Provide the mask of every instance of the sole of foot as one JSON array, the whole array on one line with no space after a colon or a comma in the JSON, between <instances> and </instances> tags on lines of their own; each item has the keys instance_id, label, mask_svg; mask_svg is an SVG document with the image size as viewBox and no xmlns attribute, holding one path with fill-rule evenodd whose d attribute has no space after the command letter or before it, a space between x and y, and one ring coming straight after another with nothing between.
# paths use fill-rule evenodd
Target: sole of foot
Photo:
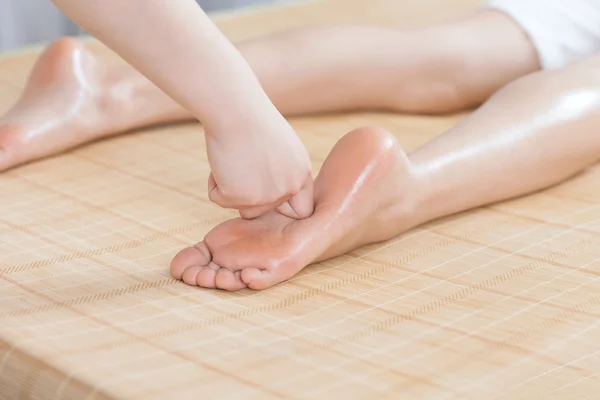
<instances>
[{"instance_id":1,"label":"sole of foot","mask_svg":"<svg viewBox=\"0 0 600 400\"><path fill-rule=\"evenodd\" d=\"M234 219L219 225L207 234L203 241L178 253L171 262L171 275L189 285L233 291L244 289L262 290L288 280L309 264L338 256L364 245L387 240L415 226L410 219L416 202L415 189L416 180L407 156L390 133L378 128L362 128L351 132L341 139L332 150L315 181L315 211L311 217L301 220L292 219L274 211L252 220Z\"/></svg>"}]
</instances>

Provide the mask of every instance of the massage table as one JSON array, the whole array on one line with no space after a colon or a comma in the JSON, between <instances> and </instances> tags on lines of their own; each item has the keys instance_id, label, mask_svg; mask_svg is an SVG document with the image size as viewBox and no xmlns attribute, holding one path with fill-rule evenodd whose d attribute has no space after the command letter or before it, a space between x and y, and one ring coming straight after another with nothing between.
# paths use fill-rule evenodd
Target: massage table
<instances>
[{"instance_id":1,"label":"massage table","mask_svg":"<svg viewBox=\"0 0 600 400\"><path fill-rule=\"evenodd\" d=\"M248 290L232 293L186 286L169 275L169 262L179 250L198 241L215 225L236 215L209 203L205 185L209 170L199 123L155 127L105 140L0 174L0 399L436 399L535 399L600 400L600 168L594 167L563 184L529 196L473 210L423 225L387 242L363 247L340 257L309 266L290 281L260 293ZM284 29L311 24L370 23L411 27L462 15L480 4L475 0L315 0L215 14L214 19L232 41L240 41ZM354 128L372 124L390 130L408 152L445 131L467 115L421 116L384 113L357 113L295 118L290 121L310 151L316 172L337 140ZM41 47L0 54L0 115L16 101ZM123 62L103 46L90 39L89 44L100 57Z\"/></svg>"}]
</instances>

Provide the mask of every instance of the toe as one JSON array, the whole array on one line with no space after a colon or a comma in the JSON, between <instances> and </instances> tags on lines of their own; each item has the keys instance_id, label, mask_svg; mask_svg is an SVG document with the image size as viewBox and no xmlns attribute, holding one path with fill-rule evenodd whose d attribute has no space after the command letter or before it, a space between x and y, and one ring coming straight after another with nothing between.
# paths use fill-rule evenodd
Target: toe
<instances>
[{"instance_id":1,"label":"toe","mask_svg":"<svg viewBox=\"0 0 600 400\"><path fill-rule=\"evenodd\" d=\"M202 270L203 270L203 267L199 266L191 266L189 267L184 270L182 277L183 282L191 286L196 286L197 284L197 277Z\"/></svg>"},{"instance_id":2,"label":"toe","mask_svg":"<svg viewBox=\"0 0 600 400\"><path fill-rule=\"evenodd\" d=\"M233 271L226 269L222 268L217 272L216 281L216 287L228 291L237 291L246 288L246 284L241 280L241 271Z\"/></svg>"},{"instance_id":3,"label":"toe","mask_svg":"<svg viewBox=\"0 0 600 400\"><path fill-rule=\"evenodd\" d=\"M207 266L202 268L202 269L196 278L196 284L201 287L208 288L215 288L217 287L216 283L216 279L217 273L221 268L213 262L210 262Z\"/></svg>"},{"instance_id":4,"label":"toe","mask_svg":"<svg viewBox=\"0 0 600 400\"><path fill-rule=\"evenodd\" d=\"M265 269L251 268L246 268L241 271L241 279L244 284L251 289L256 290L263 290L271 287L285 280L286 279L281 278L269 270Z\"/></svg>"},{"instance_id":5,"label":"toe","mask_svg":"<svg viewBox=\"0 0 600 400\"><path fill-rule=\"evenodd\" d=\"M190 266L206 266L211 260L211 255L204 242L201 242L192 247L189 247L179 252L173 259L170 266L171 274L175 279L182 280L185 272Z\"/></svg>"}]
</instances>

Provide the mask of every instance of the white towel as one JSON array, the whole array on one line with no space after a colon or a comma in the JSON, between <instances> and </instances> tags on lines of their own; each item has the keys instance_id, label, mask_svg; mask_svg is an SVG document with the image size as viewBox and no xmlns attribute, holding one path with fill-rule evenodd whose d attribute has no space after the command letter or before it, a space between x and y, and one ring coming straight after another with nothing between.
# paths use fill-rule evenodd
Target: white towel
<instances>
[{"instance_id":1,"label":"white towel","mask_svg":"<svg viewBox=\"0 0 600 400\"><path fill-rule=\"evenodd\" d=\"M554 69L563 67L573 62L600 52L600 0L488 0L487 7L502 11L513 18L529 36L537 50L541 65L545 69Z\"/></svg>"}]
</instances>

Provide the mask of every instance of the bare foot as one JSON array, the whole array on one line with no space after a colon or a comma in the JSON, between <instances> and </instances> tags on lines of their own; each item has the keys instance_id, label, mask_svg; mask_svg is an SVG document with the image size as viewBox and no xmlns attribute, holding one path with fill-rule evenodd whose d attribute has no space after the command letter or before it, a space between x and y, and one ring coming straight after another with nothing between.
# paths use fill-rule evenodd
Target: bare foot
<instances>
[{"instance_id":1,"label":"bare foot","mask_svg":"<svg viewBox=\"0 0 600 400\"><path fill-rule=\"evenodd\" d=\"M0 171L66 150L96 139L149 124L188 117L187 113L152 84L129 66L109 66L97 58L80 42L72 38L62 38L49 46L38 59L31 73L26 87L20 99L0 120Z\"/></svg>"},{"instance_id":2,"label":"bare foot","mask_svg":"<svg viewBox=\"0 0 600 400\"><path fill-rule=\"evenodd\" d=\"M342 254L364 245L385 240L405 231L414 225L409 218L415 195L415 180L407 157L392 135L382 129L364 128L353 131L340 140L331 152L315 182L315 213L305 220L295 220L275 212L270 213L253 220L234 219L221 224L208 233L203 241L194 246L183 250L173 260L171 266L172 275L190 285L234 291L247 287L258 290L267 288L291 278L307 265Z\"/></svg>"}]
</instances>

